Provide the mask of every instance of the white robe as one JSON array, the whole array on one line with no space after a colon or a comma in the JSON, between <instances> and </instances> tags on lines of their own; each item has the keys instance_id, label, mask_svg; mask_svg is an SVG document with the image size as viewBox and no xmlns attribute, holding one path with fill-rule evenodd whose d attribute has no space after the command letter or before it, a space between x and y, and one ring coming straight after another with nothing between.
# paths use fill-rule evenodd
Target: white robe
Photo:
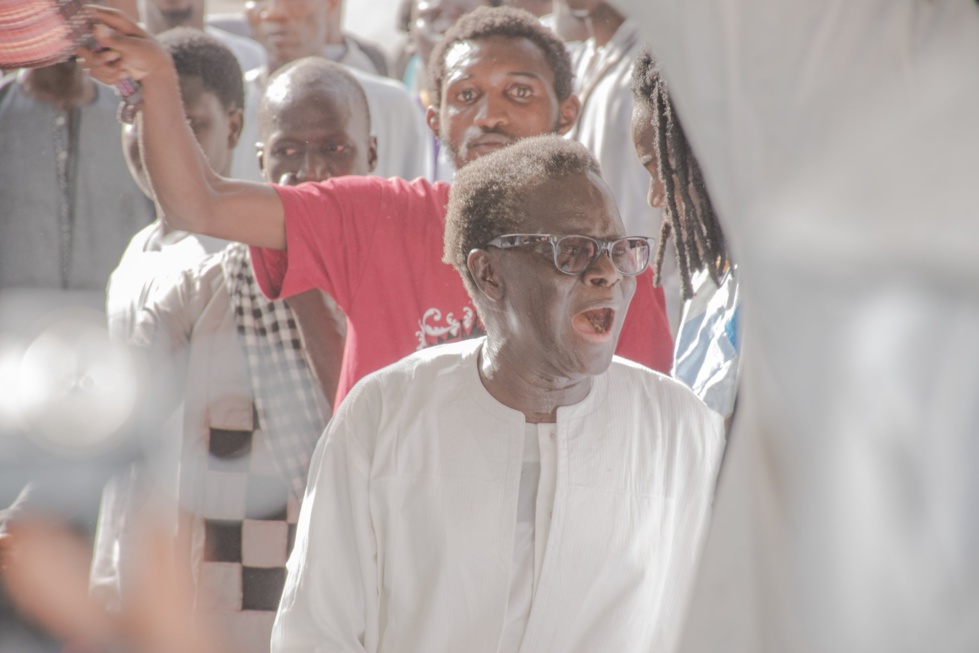
<instances>
[{"instance_id":1,"label":"white robe","mask_svg":"<svg viewBox=\"0 0 979 653\"><path fill-rule=\"evenodd\" d=\"M272 637L272 651L497 652L506 619L525 432L524 415L497 402L483 387L476 367L482 339L429 348L363 379L345 400L315 451L286 585ZM617 357L581 403L558 409L556 483L549 535L522 648L524 652L669 651L675 642L707 521L717 467L724 443L721 420L680 383Z\"/></svg>"}]
</instances>

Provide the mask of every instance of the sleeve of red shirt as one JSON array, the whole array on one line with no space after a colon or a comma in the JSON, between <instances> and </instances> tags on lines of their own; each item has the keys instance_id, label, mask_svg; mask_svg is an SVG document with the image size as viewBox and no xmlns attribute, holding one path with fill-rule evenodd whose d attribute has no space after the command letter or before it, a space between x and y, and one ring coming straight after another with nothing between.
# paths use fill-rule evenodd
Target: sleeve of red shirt
<instances>
[{"instance_id":1,"label":"sleeve of red shirt","mask_svg":"<svg viewBox=\"0 0 979 653\"><path fill-rule=\"evenodd\" d=\"M347 311L365 266L378 223L389 210L384 208L389 202L388 181L379 177L347 176L316 183L306 183L296 187L274 186L283 202L287 247L284 251L255 247L250 250L255 276L263 293L271 299L286 298L315 287L325 290L343 310Z\"/></svg>"},{"instance_id":2,"label":"sleeve of red shirt","mask_svg":"<svg viewBox=\"0 0 979 653\"><path fill-rule=\"evenodd\" d=\"M652 282L652 270L648 270L637 278L636 290L629 308L617 346L616 354L660 372L669 375L672 364L674 346L665 307L665 298L662 288L654 286Z\"/></svg>"}]
</instances>

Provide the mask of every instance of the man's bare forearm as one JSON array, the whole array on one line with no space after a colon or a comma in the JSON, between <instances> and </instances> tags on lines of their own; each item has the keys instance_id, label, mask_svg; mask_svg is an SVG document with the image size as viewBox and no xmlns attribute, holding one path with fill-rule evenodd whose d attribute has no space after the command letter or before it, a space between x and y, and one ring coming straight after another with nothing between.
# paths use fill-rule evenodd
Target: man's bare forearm
<instances>
[{"instance_id":1,"label":"man's bare forearm","mask_svg":"<svg viewBox=\"0 0 979 653\"><path fill-rule=\"evenodd\" d=\"M107 50L100 52L83 51L86 65L98 80L112 84L125 74L140 82L143 88L143 102L138 119L141 130L141 148L145 169L169 227L281 250L286 246L282 203L274 189L266 185L222 178L211 169L185 119L178 78L170 56L156 40L122 14L103 8L92 8L99 23L95 36Z\"/></svg>"}]
</instances>

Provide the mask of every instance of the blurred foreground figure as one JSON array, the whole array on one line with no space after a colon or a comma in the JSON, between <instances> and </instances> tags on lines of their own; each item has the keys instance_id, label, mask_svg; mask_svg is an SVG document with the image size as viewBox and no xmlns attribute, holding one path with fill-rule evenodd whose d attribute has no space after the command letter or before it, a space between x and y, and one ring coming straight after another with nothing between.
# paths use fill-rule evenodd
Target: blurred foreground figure
<instances>
[{"instance_id":1,"label":"blurred foreground figure","mask_svg":"<svg viewBox=\"0 0 979 653\"><path fill-rule=\"evenodd\" d=\"M683 650L747 652L979 651L979 477L974 470L979 451L979 274L979 135L974 112L979 103L979 6L969 0L832 2L791 0L705 0L681 3L637 0L626 6L642 21L701 166L740 270L746 311L744 377L738 419L720 484L713 526Z\"/></svg>"},{"instance_id":2,"label":"blurred foreground figure","mask_svg":"<svg viewBox=\"0 0 979 653\"><path fill-rule=\"evenodd\" d=\"M445 260L456 268L486 327L486 337L424 350L361 380L344 402L317 447L272 642L275 653L321 650L355 652L472 651L476 652L557 651L568 653L669 651L676 641L707 523L716 470L724 444L722 421L679 382L613 355L637 278L650 259L648 240L626 237L611 191L601 179L596 161L582 145L552 135L524 140L461 168L450 195L445 235Z\"/></svg>"},{"instance_id":3,"label":"blurred foreground figure","mask_svg":"<svg viewBox=\"0 0 979 653\"><path fill-rule=\"evenodd\" d=\"M174 564L168 531L154 521L158 515L147 513L140 516L136 549L131 553L141 572L131 587L130 597L123 610L110 613L87 596L87 573L90 550L84 540L58 521L38 516L19 521L0 535L0 575L14 605L20 613L64 643L64 647L49 649L64 651L179 651L183 653L222 653L228 649L206 627L193 619L190 580L185 570ZM18 642L4 652L24 653L41 649L23 648L24 642Z\"/></svg>"}]
</instances>

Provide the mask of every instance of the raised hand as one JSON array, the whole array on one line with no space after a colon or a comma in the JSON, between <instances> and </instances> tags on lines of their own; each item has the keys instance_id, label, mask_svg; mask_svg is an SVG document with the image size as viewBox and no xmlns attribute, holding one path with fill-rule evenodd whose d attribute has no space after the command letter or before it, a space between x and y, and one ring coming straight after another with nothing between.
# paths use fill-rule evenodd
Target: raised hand
<instances>
[{"instance_id":1,"label":"raised hand","mask_svg":"<svg viewBox=\"0 0 979 653\"><path fill-rule=\"evenodd\" d=\"M95 22L93 34L97 42L106 49L97 52L86 48L81 48L78 53L82 64L94 78L106 84L113 85L125 76L145 84L152 83L154 77L164 72L174 77L172 62L169 54L153 37L119 10L89 4L88 9Z\"/></svg>"}]
</instances>

